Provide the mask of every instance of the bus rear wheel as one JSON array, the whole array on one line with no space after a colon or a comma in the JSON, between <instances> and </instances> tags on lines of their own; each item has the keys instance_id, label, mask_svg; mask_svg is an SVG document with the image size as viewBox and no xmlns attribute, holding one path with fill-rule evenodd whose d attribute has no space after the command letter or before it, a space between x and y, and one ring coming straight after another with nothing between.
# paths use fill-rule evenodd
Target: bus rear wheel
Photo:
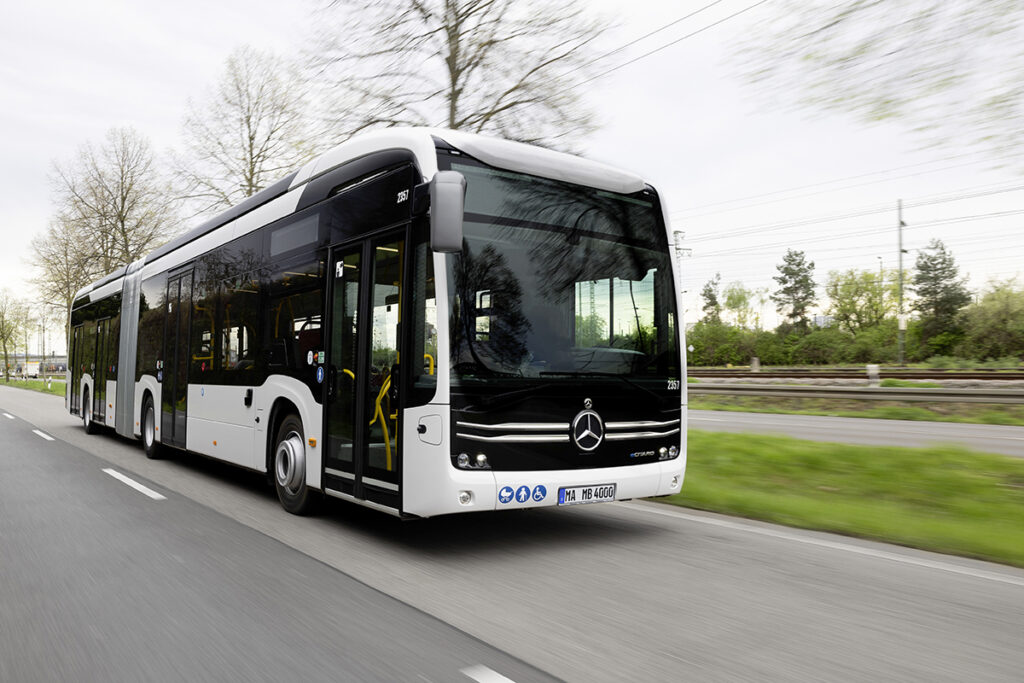
<instances>
[{"instance_id":1,"label":"bus rear wheel","mask_svg":"<svg viewBox=\"0 0 1024 683\"><path fill-rule=\"evenodd\" d=\"M161 444L155 439L156 425L155 410L152 397L147 395L144 400L142 411L142 436L143 444L146 456L150 459L157 459L161 457Z\"/></svg>"},{"instance_id":2,"label":"bus rear wheel","mask_svg":"<svg viewBox=\"0 0 1024 683\"><path fill-rule=\"evenodd\" d=\"M84 391L83 398L82 413L84 428L86 434L94 434L99 430L93 420L93 407L89 390L87 387Z\"/></svg>"},{"instance_id":3,"label":"bus rear wheel","mask_svg":"<svg viewBox=\"0 0 1024 683\"><path fill-rule=\"evenodd\" d=\"M302 423L296 414L288 414L279 426L274 443L274 452L272 461L273 479L281 505L286 511L298 515L305 515L311 513L315 501L312 493L306 484L306 461L305 444Z\"/></svg>"}]
</instances>

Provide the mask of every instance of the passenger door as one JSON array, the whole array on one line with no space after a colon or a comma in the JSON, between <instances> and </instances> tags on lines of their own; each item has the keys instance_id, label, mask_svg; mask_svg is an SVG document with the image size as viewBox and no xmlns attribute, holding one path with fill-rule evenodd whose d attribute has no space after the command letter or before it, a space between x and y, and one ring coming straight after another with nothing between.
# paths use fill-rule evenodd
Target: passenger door
<instances>
[{"instance_id":1,"label":"passenger door","mask_svg":"<svg viewBox=\"0 0 1024 683\"><path fill-rule=\"evenodd\" d=\"M404 288L406 234L403 230L349 244L332 249L330 268L333 283L329 295L329 345L325 368L325 430L324 489L400 510L402 383L399 376L402 339L401 322Z\"/></svg>"},{"instance_id":2,"label":"passenger door","mask_svg":"<svg viewBox=\"0 0 1024 683\"><path fill-rule=\"evenodd\" d=\"M165 361L162 377L162 433L161 442L180 448L186 447L187 395L189 356L189 335L192 304L192 272L188 271L167 278L167 311L165 319L164 354Z\"/></svg>"}]
</instances>

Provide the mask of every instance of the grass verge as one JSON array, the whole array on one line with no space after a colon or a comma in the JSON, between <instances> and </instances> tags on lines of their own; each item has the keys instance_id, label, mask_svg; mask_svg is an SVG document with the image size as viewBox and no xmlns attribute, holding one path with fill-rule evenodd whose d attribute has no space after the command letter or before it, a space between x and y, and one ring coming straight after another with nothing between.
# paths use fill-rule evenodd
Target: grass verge
<instances>
[{"instance_id":1,"label":"grass verge","mask_svg":"<svg viewBox=\"0 0 1024 683\"><path fill-rule=\"evenodd\" d=\"M1024 405L1009 404L955 403L909 403L864 400L741 396L703 396L691 395L687 404L690 409L816 415L867 418L1011 425L1024 426Z\"/></svg>"},{"instance_id":2,"label":"grass verge","mask_svg":"<svg viewBox=\"0 0 1024 683\"><path fill-rule=\"evenodd\" d=\"M956 447L922 448L871 447L811 442L781 437L689 431L687 473L682 493L662 500L677 505L884 541L934 551L978 558L1024 567L1024 459L972 452Z\"/></svg>"},{"instance_id":3,"label":"grass verge","mask_svg":"<svg viewBox=\"0 0 1024 683\"><path fill-rule=\"evenodd\" d=\"M53 381L49 390L46 386L45 380L37 380L29 379L27 380L13 380L9 382L4 382L0 381L0 386L24 389L53 394L59 396L65 396L66 386L64 382Z\"/></svg>"}]
</instances>

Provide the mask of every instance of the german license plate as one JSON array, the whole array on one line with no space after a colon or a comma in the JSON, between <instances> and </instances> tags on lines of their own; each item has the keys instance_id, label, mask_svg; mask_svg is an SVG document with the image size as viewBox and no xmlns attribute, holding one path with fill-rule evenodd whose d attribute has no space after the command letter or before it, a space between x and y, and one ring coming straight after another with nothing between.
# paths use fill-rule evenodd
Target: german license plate
<instances>
[{"instance_id":1,"label":"german license plate","mask_svg":"<svg viewBox=\"0 0 1024 683\"><path fill-rule=\"evenodd\" d=\"M564 487L559 489L558 505L573 505L606 502L615 500L616 484L602 484L598 485L594 485L571 487Z\"/></svg>"}]
</instances>

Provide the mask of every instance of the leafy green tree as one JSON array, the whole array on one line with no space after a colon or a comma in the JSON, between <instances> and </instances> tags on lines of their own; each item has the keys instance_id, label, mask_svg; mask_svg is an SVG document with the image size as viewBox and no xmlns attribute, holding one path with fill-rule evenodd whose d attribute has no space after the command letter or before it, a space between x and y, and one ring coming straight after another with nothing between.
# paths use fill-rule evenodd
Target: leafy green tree
<instances>
[{"instance_id":1,"label":"leafy green tree","mask_svg":"<svg viewBox=\"0 0 1024 683\"><path fill-rule=\"evenodd\" d=\"M851 342L850 334L834 327L816 329L801 337L792 349L791 354L792 361L801 364L839 364L847 361Z\"/></svg>"},{"instance_id":2,"label":"leafy green tree","mask_svg":"<svg viewBox=\"0 0 1024 683\"><path fill-rule=\"evenodd\" d=\"M742 328L747 328L754 316L752 304L755 294L738 281L729 283L724 289L724 306L730 313L735 324Z\"/></svg>"},{"instance_id":3,"label":"leafy green tree","mask_svg":"<svg viewBox=\"0 0 1024 683\"><path fill-rule=\"evenodd\" d=\"M830 303L828 311L840 328L856 335L865 330L878 326L886 317L896 312L896 286L881 279L878 273L871 270L850 269L845 271L830 271L825 288Z\"/></svg>"},{"instance_id":4,"label":"leafy green tree","mask_svg":"<svg viewBox=\"0 0 1024 683\"><path fill-rule=\"evenodd\" d=\"M921 341L930 351L929 355L947 355L962 337L962 330L957 323L957 313L972 300L966 284L965 278L961 278L953 256L941 240L933 239L926 248L919 251L916 261L916 271L913 278L913 290L918 296L913 308L921 314Z\"/></svg>"},{"instance_id":5,"label":"leafy green tree","mask_svg":"<svg viewBox=\"0 0 1024 683\"><path fill-rule=\"evenodd\" d=\"M965 308L963 312L963 323L965 330L965 337L958 351L959 355L975 358L980 360L1013 356L1019 358L1024 357L1024 290L1013 279L991 283L978 302Z\"/></svg>"},{"instance_id":6,"label":"leafy green tree","mask_svg":"<svg viewBox=\"0 0 1024 683\"><path fill-rule=\"evenodd\" d=\"M689 364L699 366L716 366L745 363L749 357L741 349L741 341L742 331L738 328L718 322L713 322L705 320L697 323L687 334L687 342L694 347L694 351L687 356Z\"/></svg>"},{"instance_id":7,"label":"leafy green tree","mask_svg":"<svg viewBox=\"0 0 1024 683\"><path fill-rule=\"evenodd\" d=\"M582 347L592 347L602 344L606 345L608 341L607 326L607 320L599 314L594 313L586 316L575 315L576 345Z\"/></svg>"},{"instance_id":8,"label":"leafy green tree","mask_svg":"<svg viewBox=\"0 0 1024 683\"><path fill-rule=\"evenodd\" d=\"M789 249L783 257L783 262L777 266L779 275L773 277L780 288L770 296L775 303L777 311L785 316L787 320L801 330L806 330L808 326L808 311L815 302L815 284L813 279L814 263L807 260L804 251Z\"/></svg>"},{"instance_id":9,"label":"leafy green tree","mask_svg":"<svg viewBox=\"0 0 1024 683\"><path fill-rule=\"evenodd\" d=\"M703 321L711 323L721 323L721 316L722 306L719 300L719 289L721 281L721 277L720 273L716 273L714 277L705 284L702 289L700 295L703 301L702 308L704 315Z\"/></svg>"}]
</instances>

